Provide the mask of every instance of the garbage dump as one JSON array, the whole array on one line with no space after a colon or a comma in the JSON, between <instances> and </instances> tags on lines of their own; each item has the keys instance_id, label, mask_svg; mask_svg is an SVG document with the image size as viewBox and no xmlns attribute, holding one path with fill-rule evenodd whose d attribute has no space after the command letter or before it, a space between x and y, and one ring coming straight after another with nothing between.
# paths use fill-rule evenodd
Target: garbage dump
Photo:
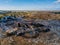
<instances>
[{"instance_id":1,"label":"garbage dump","mask_svg":"<svg viewBox=\"0 0 60 45\"><path fill-rule=\"evenodd\" d=\"M49 32L50 30L50 29L46 27L49 27L42 24L35 22L30 22L30 23L25 20L21 17L16 17L18 18L10 16L5 16L7 17L3 17L0 21L0 28L2 29L1 33L2 32L6 33L6 36L12 36L13 35L26 37L33 38L38 36L40 32ZM0 34L0 36L1 36L1 35Z\"/></svg>"},{"instance_id":2,"label":"garbage dump","mask_svg":"<svg viewBox=\"0 0 60 45\"><path fill-rule=\"evenodd\" d=\"M35 45L35 44L38 45L39 42L39 45L40 45L41 42L42 44L46 44L46 45L60 45L60 20L41 20L41 19L36 19L35 21L34 19L28 20L21 17L13 17L14 18L14 20L11 19L12 18L11 16L8 16L8 18L5 17L3 17L7 19L4 19L3 18L0 20L0 40L1 40L2 44L3 45L3 41L2 40L4 40L5 41L4 44L7 43L9 44L9 42L13 43L14 45L16 45L16 43L18 43L17 45L21 44L21 41L23 43L24 42L24 44L28 43L28 45L31 45L31 42L33 45ZM8 20L8 19L10 19ZM7 40L9 40L7 41ZM17 41L15 42L15 41ZM25 42L27 42L25 43ZM11 17L11 18L10 17ZM3 19L3 20L2 19ZM4 20L4 21L3 21ZM6 40L6 41L5 40ZM25 41L25 42L24 41ZM19 42L19 43L18 43ZM7 45L7 44L6 45Z\"/></svg>"}]
</instances>

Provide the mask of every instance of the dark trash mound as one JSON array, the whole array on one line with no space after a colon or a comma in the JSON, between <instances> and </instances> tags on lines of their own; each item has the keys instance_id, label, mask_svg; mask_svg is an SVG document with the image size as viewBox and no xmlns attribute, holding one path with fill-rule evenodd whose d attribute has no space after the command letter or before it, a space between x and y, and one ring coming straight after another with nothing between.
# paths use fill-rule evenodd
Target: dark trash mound
<instances>
[{"instance_id":1,"label":"dark trash mound","mask_svg":"<svg viewBox=\"0 0 60 45\"><path fill-rule=\"evenodd\" d=\"M1 26L0 27L2 29L2 33L4 31L5 34L6 32L6 36L14 36L12 35L20 36L28 38L33 38L38 37L40 32L49 32L51 30L48 28L49 27L42 24L36 22L32 22L30 23L25 20L21 17L16 17L18 18L15 17L7 16L3 18L2 18L0 22ZM4 27L6 28L3 28Z\"/></svg>"}]
</instances>

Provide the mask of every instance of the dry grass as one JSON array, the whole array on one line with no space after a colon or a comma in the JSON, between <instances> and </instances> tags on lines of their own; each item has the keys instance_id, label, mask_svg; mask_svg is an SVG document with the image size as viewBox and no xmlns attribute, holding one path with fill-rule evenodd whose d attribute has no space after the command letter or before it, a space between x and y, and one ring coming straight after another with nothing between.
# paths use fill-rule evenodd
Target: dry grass
<instances>
[{"instance_id":1,"label":"dry grass","mask_svg":"<svg viewBox=\"0 0 60 45\"><path fill-rule=\"evenodd\" d=\"M22 37L18 37L12 36L13 37L9 37L2 39L0 39L0 45L46 45L41 42L36 43L32 42L28 42L28 40L26 40L26 39Z\"/></svg>"}]
</instances>

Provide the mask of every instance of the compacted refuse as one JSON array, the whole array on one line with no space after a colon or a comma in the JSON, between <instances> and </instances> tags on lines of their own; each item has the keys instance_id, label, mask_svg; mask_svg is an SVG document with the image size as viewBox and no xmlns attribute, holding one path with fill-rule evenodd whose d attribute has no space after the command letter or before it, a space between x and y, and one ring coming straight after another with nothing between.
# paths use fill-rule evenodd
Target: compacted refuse
<instances>
[{"instance_id":1,"label":"compacted refuse","mask_svg":"<svg viewBox=\"0 0 60 45\"><path fill-rule=\"evenodd\" d=\"M10 16L7 16L3 18L0 20L0 28L2 29L1 33L2 31L5 35L6 33L6 36L13 36L11 35L22 36L28 38L34 38L38 36L40 32L49 32L51 30L48 28L49 27L42 24L35 22L30 22L30 23L22 18L23 17L16 17L18 18ZM0 36L1 38L1 34Z\"/></svg>"}]
</instances>

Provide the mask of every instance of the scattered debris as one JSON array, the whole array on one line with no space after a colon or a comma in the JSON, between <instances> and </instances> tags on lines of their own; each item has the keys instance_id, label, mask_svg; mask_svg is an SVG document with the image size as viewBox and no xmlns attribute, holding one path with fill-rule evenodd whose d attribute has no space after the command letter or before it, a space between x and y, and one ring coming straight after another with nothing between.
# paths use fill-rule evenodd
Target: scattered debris
<instances>
[{"instance_id":1,"label":"scattered debris","mask_svg":"<svg viewBox=\"0 0 60 45\"><path fill-rule=\"evenodd\" d=\"M18 36L29 37L33 38L38 36L40 32L46 32L50 31L49 27L48 29L47 26L44 25L36 22L30 22L30 23L26 21L21 17L16 18L16 17L7 16L3 18L2 17L0 24L1 22L1 26L4 31L5 30L7 36L11 36L14 35ZM4 27L2 27L2 26L3 26ZM15 29L15 27L16 27L16 28Z\"/></svg>"}]
</instances>

